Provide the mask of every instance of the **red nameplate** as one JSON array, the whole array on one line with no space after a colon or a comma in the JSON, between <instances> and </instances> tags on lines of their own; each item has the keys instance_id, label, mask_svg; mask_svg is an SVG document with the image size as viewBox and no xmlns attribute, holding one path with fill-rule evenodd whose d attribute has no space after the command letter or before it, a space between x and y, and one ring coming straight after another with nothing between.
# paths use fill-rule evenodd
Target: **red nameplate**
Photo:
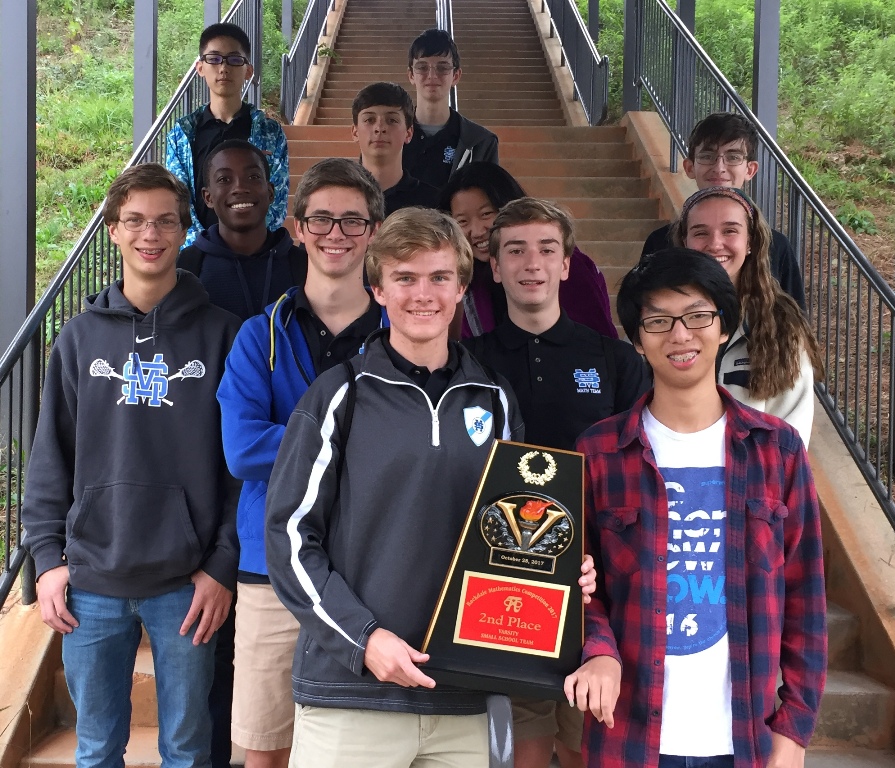
<instances>
[{"instance_id":1,"label":"red nameplate","mask_svg":"<svg viewBox=\"0 0 895 768\"><path fill-rule=\"evenodd\" d=\"M464 575L458 615L453 639L455 643L558 658L562 637L561 628L564 624L570 590L569 586L553 586L538 582L509 577L498 577L467 571Z\"/></svg>"}]
</instances>

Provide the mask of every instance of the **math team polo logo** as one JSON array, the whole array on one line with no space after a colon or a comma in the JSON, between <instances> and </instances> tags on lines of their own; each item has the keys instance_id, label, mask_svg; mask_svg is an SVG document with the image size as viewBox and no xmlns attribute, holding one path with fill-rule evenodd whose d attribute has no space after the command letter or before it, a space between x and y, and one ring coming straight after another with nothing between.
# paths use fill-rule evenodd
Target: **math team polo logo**
<instances>
[{"instance_id":1,"label":"math team polo logo","mask_svg":"<svg viewBox=\"0 0 895 768\"><path fill-rule=\"evenodd\" d=\"M463 412L465 425L467 432L470 438L476 446L482 446L492 433L493 422L493 418L491 413L479 407L472 407L470 408L464 408Z\"/></svg>"},{"instance_id":2,"label":"math team polo logo","mask_svg":"<svg viewBox=\"0 0 895 768\"><path fill-rule=\"evenodd\" d=\"M668 500L669 530L667 565L667 611L666 615L667 655L690 655L710 648L726 634L725 554L726 524L724 467L661 468Z\"/></svg>"},{"instance_id":3,"label":"math team polo logo","mask_svg":"<svg viewBox=\"0 0 895 768\"><path fill-rule=\"evenodd\" d=\"M577 393L597 394L601 394L601 380L599 374L594 367L587 370L576 368L573 373L576 386Z\"/></svg>"},{"instance_id":4,"label":"math team polo logo","mask_svg":"<svg viewBox=\"0 0 895 768\"><path fill-rule=\"evenodd\" d=\"M117 373L105 359L96 359L90 364L89 372L92 377L114 378L122 380L121 395L116 404L136 405L143 404L153 407L159 407L163 404L173 406L174 402L167 397L170 382L177 379L202 378L206 371L205 366L200 360L192 360L188 362L174 374L168 375L169 367L165 362L161 353L154 354L151 362L141 360L138 353L132 351L123 367L122 374Z\"/></svg>"}]
</instances>

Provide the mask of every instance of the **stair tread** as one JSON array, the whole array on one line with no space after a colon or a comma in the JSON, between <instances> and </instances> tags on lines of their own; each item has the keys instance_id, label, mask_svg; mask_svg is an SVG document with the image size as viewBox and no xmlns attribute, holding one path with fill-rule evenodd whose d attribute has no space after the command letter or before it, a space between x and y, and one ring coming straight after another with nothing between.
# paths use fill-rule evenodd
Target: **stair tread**
<instances>
[{"instance_id":1,"label":"stair tread","mask_svg":"<svg viewBox=\"0 0 895 768\"><path fill-rule=\"evenodd\" d=\"M857 748L840 749L832 748L818 748L808 747L805 762L805 768L890 768L895 765L895 752Z\"/></svg>"},{"instance_id":2,"label":"stair tread","mask_svg":"<svg viewBox=\"0 0 895 768\"><path fill-rule=\"evenodd\" d=\"M41 742L23 762L23 766L43 766L50 768L57 766L73 766L76 737L74 730L68 729L54 732ZM149 727L133 727L125 754L125 766L160 766L160 758L158 747L158 729Z\"/></svg>"},{"instance_id":3,"label":"stair tread","mask_svg":"<svg viewBox=\"0 0 895 768\"><path fill-rule=\"evenodd\" d=\"M895 690L860 672L841 670L828 670L824 696L833 695L865 694L876 695L885 695L895 698Z\"/></svg>"},{"instance_id":4,"label":"stair tread","mask_svg":"<svg viewBox=\"0 0 895 768\"><path fill-rule=\"evenodd\" d=\"M22 768L73 768L76 743L76 736L73 729L61 729L50 734L36 746L30 755L22 760ZM130 737L124 758L125 766L149 766L156 768L160 767L161 760L158 748L158 730L154 727L132 727ZM234 743L232 750L231 765L236 766L245 764L245 750Z\"/></svg>"}]
</instances>

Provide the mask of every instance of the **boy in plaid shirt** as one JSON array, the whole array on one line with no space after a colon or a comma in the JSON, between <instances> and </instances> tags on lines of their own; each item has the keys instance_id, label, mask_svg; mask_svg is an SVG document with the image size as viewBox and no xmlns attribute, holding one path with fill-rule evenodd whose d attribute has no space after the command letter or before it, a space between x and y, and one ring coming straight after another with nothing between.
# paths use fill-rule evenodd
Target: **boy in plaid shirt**
<instances>
[{"instance_id":1,"label":"boy in plaid shirt","mask_svg":"<svg viewBox=\"0 0 895 768\"><path fill-rule=\"evenodd\" d=\"M739 323L739 307L734 286L715 259L686 249L666 249L649 257L624 278L618 296L618 316L627 334L654 370L654 388L629 411L601 422L582 434L576 447L586 455L586 526L599 577L596 594L587 608L583 665L565 681L569 703L593 714L586 718L583 749L587 765L614 768L635 766L729 768L800 768L815 724L826 671L825 597L819 512L807 456L798 434L781 420L739 404L714 381L718 348Z\"/></svg>"}]
</instances>

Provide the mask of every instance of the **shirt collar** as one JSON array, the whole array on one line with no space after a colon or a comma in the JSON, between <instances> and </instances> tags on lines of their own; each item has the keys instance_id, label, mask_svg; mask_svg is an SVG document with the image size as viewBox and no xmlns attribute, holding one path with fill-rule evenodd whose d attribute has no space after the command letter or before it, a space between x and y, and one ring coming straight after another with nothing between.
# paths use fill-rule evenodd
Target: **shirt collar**
<instances>
[{"instance_id":1,"label":"shirt collar","mask_svg":"<svg viewBox=\"0 0 895 768\"><path fill-rule=\"evenodd\" d=\"M409 378L413 378L412 374L415 371L425 369L425 367L416 365L409 361L397 352L391 344L387 334L382 337L383 345L387 353L389 358L397 370ZM449 354L447 362L443 367L436 370L449 372L452 376L457 371L459 364L459 357L455 344L449 344L448 347Z\"/></svg>"},{"instance_id":2,"label":"shirt collar","mask_svg":"<svg viewBox=\"0 0 895 768\"><path fill-rule=\"evenodd\" d=\"M535 337L557 346L565 345L572 334L575 325L565 312L561 310L560 318L553 326L540 334L534 334L519 327L508 318L501 323L495 330L498 339L502 345L509 349L519 349L526 345Z\"/></svg>"},{"instance_id":3,"label":"shirt collar","mask_svg":"<svg viewBox=\"0 0 895 768\"><path fill-rule=\"evenodd\" d=\"M202 127L219 121L213 114L210 109L210 105L206 105L202 112L198 121L197 127ZM231 121L231 123L250 117L252 106L247 102L243 102L242 105Z\"/></svg>"},{"instance_id":4,"label":"shirt collar","mask_svg":"<svg viewBox=\"0 0 895 768\"><path fill-rule=\"evenodd\" d=\"M727 430L733 434L734 440L741 441L753 430L770 430L774 428L772 424L767 421L761 413L747 407L740 403L725 389L718 385L717 390L721 398L724 409L728 419ZM632 407L619 433L618 446L623 449L635 440L639 440L646 447L648 443L643 428L642 420L643 410L653 398L653 389L649 389Z\"/></svg>"}]
</instances>

